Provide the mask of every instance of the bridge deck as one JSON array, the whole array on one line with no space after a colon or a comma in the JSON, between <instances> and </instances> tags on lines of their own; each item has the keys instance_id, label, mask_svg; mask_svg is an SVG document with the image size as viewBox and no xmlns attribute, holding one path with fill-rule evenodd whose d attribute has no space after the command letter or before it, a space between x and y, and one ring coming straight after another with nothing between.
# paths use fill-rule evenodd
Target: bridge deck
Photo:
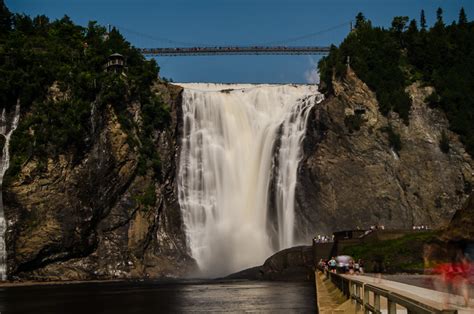
<instances>
[{"instance_id":1,"label":"bridge deck","mask_svg":"<svg viewBox=\"0 0 474 314\"><path fill-rule=\"evenodd\" d=\"M276 46L250 46L246 47L230 46L219 46L217 47L202 47L168 48L142 48L140 51L145 55L168 56L192 56L215 55L325 55L329 53L331 47L320 47L306 46L298 47Z\"/></svg>"}]
</instances>

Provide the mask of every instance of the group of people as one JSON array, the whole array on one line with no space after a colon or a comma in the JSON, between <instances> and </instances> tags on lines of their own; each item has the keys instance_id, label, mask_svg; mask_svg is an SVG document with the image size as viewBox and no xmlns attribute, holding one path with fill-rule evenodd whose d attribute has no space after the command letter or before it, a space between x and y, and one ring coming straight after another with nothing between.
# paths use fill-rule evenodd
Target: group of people
<instances>
[{"instance_id":1,"label":"group of people","mask_svg":"<svg viewBox=\"0 0 474 314\"><path fill-rule=\"evenodd\" d=\"M333 242L334 240L334 235L330 236L326 235L318 235L312 240L316 243L326 243Z\"/></svg>"},{"instance_id":2,"label":"group of people","mask_svg":"<svg viewBox=\"0 0 474 314\"><path fill-rule=\"evenodd\" d=\"M332 257L332 258L328 260L324 259L320 259L318 265L320 269L327 270L334 273L360 274L364 274L363 266L363 262L361 258L356 261L350 257L346 258L346 256L337 257L341 260L339 262L336 257Z\"/></svg>"},{"instance_id":3,"label":"group of people","mask_svg":"<svg viewBox=\"0 0 474 314\"><path fill-rule=\"evenodd\" d=\"M383 225L372 225L371 227L370 225L370 230L384 230L385 228L385 226Z\"/></svg>"},{"instance_id":4,"label":"group of people","mask_svg":"<svg viewBox=\"0 0 474 314\"><path fill-rule=\"evenodd\" d=\"M413 230L430 230L429 226L425 225L415 225L411 228L413 228Z\"/></svg>"}]
</instances>

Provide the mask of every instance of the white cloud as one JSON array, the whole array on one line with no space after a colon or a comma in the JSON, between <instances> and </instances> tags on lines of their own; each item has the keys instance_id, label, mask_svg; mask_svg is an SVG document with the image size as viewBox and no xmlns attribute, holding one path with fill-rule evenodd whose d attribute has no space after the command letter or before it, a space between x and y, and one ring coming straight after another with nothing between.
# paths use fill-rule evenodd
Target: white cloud
<instances>
[{"instance_id":1,"label":"white cloud","mask_svg":"<svg viewBox=\"0 0 474 314\"><path fill-rule=\"evenodd\" d=\"M307 83L314 84L319 84L320 80L320 76L317 67L317 62L311 57L309 57L310 68L304 72L304 76L307 82Z\"/></svg>"}]
</instances>

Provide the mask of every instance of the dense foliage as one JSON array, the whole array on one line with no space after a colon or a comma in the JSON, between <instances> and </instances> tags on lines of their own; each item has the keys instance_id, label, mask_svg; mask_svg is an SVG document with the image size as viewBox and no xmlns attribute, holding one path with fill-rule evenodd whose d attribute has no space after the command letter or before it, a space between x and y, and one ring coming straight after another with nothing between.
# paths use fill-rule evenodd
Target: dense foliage
<instances>
[{"instance_id":1,"label":"dense foliage","mask_svg":"<svg viewBox=\"0 0 474 314\"><path fill-rule=\"evenodd\" d=\"M348 246L343 248L341 254L346 254L352 256L356 260L363 259L365 271L370 272L402 272L413 271L418 272L424 270L423 257L423 247L427 242L434 241L438 235L438 232L428 231L420 231L420 232L409 234L399 238L390 240L377 240Z\"/></svg>"},{"instance_id":2,"label":"dense foliage","mask_svg":"<svg viewBox=\"0 0 474 314\"><path fill-rule=\"evenodd\" d=\"M445 111L450 123L450 128L459 134L469 153L474 156L474 23L468 21L465 11L461 9L458 21L446 26L442 16L442 10L438 9L436 22L431 28L427 27L424 12L421 12L419 27L416 20L410 20L405 16L394 17L391 28L387 29L376 27L360 13L356 18L355 28L338 47L333 46L329 55L320 61L319 66L322 82L326 92L332 92L332 76L343 77L346 72L347 61L360 78L376 93L381 112L386 115L391 111L397 112L404 121L408 123L410 100L404 89L412 82L419 81L435 87L436 93L427 99L432 106L441 108Z\"/></svg>"},{"instance_id":3,"label":"dense foliage","mask_svg":"<svg viewBox=\"0 0 474 314\"><path fill-rule=\"evenodd\" d=\"M59 20L51 21L43 15L34 18L21 14L12 14L0 0L0 104L10 111L19 98L23 112L19 127L12 137L12 164L9 175L15 174L26 160L35 157L41 161L67 151L72 151L74 156L80 158L90 145L94 130L91 115L93 111L100 112L109 104L113 106L123 127L128 131L135 129L139 137L138 145L145 144L140 147L142 168L146 168L150 163L156 171L160 160L155 150L151 150L149 143L153 141L151 129L163 127L168 120L167 108L159 98L151 93L150 87L158 75L159 68L154 60L146 61L140 51L129 44L115 28L109 31L92 21L85 27L76 25L66 16ZM120 53L125 57L126 65L124 73L116 73L104 71L104 65L111 53ZM138 128L127 110L127 105L133 102L141 103L143 128ZM52 85L60 89L54 93L63 95L58 100L51 98Z\"/></svg>"}]
</instances>

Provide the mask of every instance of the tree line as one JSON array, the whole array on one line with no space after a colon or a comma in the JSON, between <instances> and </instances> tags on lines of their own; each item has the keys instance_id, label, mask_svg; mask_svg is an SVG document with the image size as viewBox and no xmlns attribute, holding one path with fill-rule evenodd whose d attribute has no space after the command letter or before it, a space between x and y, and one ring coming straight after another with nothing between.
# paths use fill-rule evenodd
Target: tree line
<instances>
[{"instance_id":1,"label":"tree line","mask_svg":"<svg viewBox=\"0 0 474 314\"><path fill-rule=\"evenodd\" d=\"M131 144L138 145L141 153L140 164L141 168L152 167L159 172L159 158L155 149L151 148L153 140L153 129L163 128L169 120L168 108L159 97L151 93L151 87L158 77L159 68L154 59L146 60L139 50L126 41L116 28L109 30L93 21L85 27L74 24L68 16L52 21L44 15L34 17L10 12L3 0L0 0L0 105L10 111L19 98L22 108L22 117L18 128L11 138L12 162L8 174L13 177L20 169L22 164L30 158L38 159L40 167L45 165L48 157L56 157L62 153L69 152L79 160L92 142L91 111L95 110L99 112L109 104L114 107L122 127L127 130L136 129L140 138ZM111 53L120 53L126 58L126 71L123 75L104 71L104 65ZM127 104L138 101L142 110L142 127L137 126L127 109ZM51 99L49 90L55 84L64 95L59 101Z\"/></svg>"},{"instance_id":2,"label":"tree line","mask_svg":"<svg viewBox=\"0 0 474 314\"><path fill-rule=\"evenodd\" d=\"M474 157L474 22L469 22L464 8L460 9L458 20L447 25L443 19L443 11L440 7L436 13L436 22L429 28L426 22L425 11L421 11L419 21L405 16L394 17L390 28L375 27L361 12L357 15L354 29L338 47L332 46L329 55L321 60L318 64L321 76L321 86L324 92L332 93L332 76L339 78L345 75L348 59L351 67L364 82L375 92L382 113L386 115L391 111L397 112L404 121L408 125L411 102L404 88L416 81L435 87L436 92L427 99L430 106L442 109L447 115L451 130L458 134L470 154Z\"/></svg>"}]
</instances>

